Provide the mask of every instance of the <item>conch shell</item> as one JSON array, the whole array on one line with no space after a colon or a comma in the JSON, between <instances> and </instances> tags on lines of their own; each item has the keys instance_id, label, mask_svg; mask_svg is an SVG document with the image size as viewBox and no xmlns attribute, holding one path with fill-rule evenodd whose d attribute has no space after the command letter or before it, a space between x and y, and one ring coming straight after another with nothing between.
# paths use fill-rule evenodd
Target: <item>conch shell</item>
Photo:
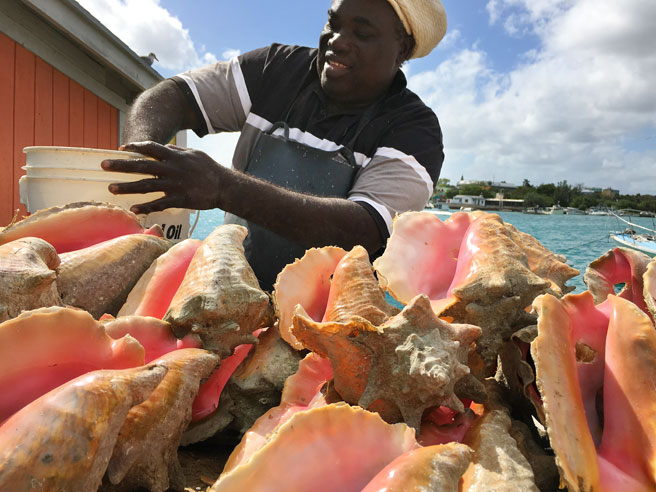
<instances>
[{"instance_id":1,"label":"conch shell","mask_svg":"<svg viewBox=\"0 0 656 492\"><path fill-rule=\"evenodd\" d=\"M424 212L408 212L397 217L384 254L373 263L382 286L400 302L407 303L418 294L427 295L437 316L452 318L456 322L477 325L483 330L477 345L484 363L483 376L492 374L496 365L498 349L516 330L535 321L524 311L537 295L550 291L567 291L563 281L579 273L564 264L561 257L551 254L534 239L523 244L528 237L503 223L498 215L481 212L452 214L444 223L432 214Z\"/></svg>"},{"instance_id":2,"label":"conch shell","mask_svg":"<svg viewBox=\"0 0 656 492\"><path fill-rule=\"evenodd\" d=\"M652 260L649 264L646 272L644 275L644 298L647 307L652 316L652 319L656 319L656 260Z\"/></svg>"},{"instance_id":3,"label":"conch shell","mask_svg":"<svg viewBox=\"0 0 656 492\"><path fill-rule=\"evenodd\" d=\"M403 424L390 425L381 420L378 415L343 403L337 403L297 413L267 438L267 443L246 462L226 473L222 474L210 490L214 492L244 490L293 490L297 492L348 491L359 492L385 466L402 454L417 447L412 429ZM303 466L302 463L318 463L320 466Z\"/></svg>"},{"instance_id":4,"label":"conch shell","mask_svg":"<svg viewBox=\"0 0 656 492\"><path fill-rule=\"evenodd\" d=\"M131 336L141 344L145 351L145 362L148 363L168 353L179 349L190 348L202 348L202 343L199 337L193 334L189 334L181 339L175 337L169 324L159 319L145 316L124 316L117 318L105 315L100 320L108 335L117 340L127 335Z\"/></svg>"},{"instance_id":5,"label":"conch shell","mask_svg":"<svg viewBox=\"0 0 656 492\"><path fill-rule=\"evenodd\" d=\"M487 380L487 386L489 399L485 406L485 411L468 431L462 442L474 450L471 464L464 474L462 484L462 490L469 492L506 491L539 492L531 466L518 447L517 443L510 433L512 421L508 411L502 404L493 381Z\"/></svg>"},{"instance_id":6,"label":"conch shell","mask_svg":"<svg viewBox=\"0 0 656 492\"><path fill-rule=\"evenodd\" d=\"M311 352L299 363L298 371L286 380L282 393L280 405L269 410L257 420L254 424L244 435L241 441L234 449L224 467L224 473L227 473L238 466L250 460L251 456L266 444L268 435L297 412L326 405L327 403L321 392L322 387L333 377L331 362Z\"/></svg>"},{"instance_id":7,"label":"conch shell","mask_svg":"<svg viewBox=\"0 0 656 492\"><path fill-rule=\"evenodd\" d=\"M166 373L166 368L154 365L122 370L105 370L88 373L53 390L19 411L0 427L0 491L25 492L39 490L91 492L97 490L110 458L118 434L130 409L135 405L147 399Z\"/></svg>"},{"instance_id":8,"label":"conch shell","mask_svg":"<svg viewBox=\"0 0 656 492\"><path fill-rule=\"evenodd\" d=\"M278 276L272 296L275 306L276 314L279 320L278 324L281 337L297 350L302 350L302 346L292 334L293 318L296 306L300 304L312 319L321 320L325 312L331 286L331 278L339 262L347 253L342 248L334 247L314 248L307 250L304 256L293 263L287 265Z\"/></svg>"},{"instance_id":9,"label":"conch shell","mask_svg":"<svg viewBox=\"0 0 656 492\"><path fill-rule=\"evenodd\" d=\"M539 314L538 335L531 348L536 367L537 384L543 399L548 434L561 475L561 482L572 491L655 490L656 481L656 392L649 390L656 379L656 331L648 316L632 303L610 294L605 302L594 308L591 295L585 292L579 296L569 296L560 301L549 295L537 298L533 305ZM595 403L598 394L603 394L603 430L600 424Z\"/></svg>"},{"instance_id":10,"label":"conch shell","mask_svg":"<svg viewBox=\"0 0 656 492\"><path fill-rule=\"evenodd\" d=\"M167 374L147 400L131 409L120 431L107 471L107 477L112 484L121 484L111 490L122 490L131 491L140 488L145 488L153 492L164 492L171 485L180 490L184 487L184 478L177 456L177 451L183 431L191 420L191 404L198 390L200 381L208 376L218 363L218 356L204 350L190 348L172 351L153 363L168 368Z\"/></svg>"},{"instance_id":11,"label":"conch shell","mask_svg":"<svg viewBox=\"0 0 656 492\"><path fill-rule=\"evenodd\" d=\"M192 331L200 336L206 349L217 352L221 357L228 357L237 345L255 342L252 332L259 328L266 317L269 306L269 296L259 288L259 284L244 255L243 241L248 231L242 226L230 224L217 227L204 241L195 254L181 284L171 302L164 320L170 323L176 335L181 337Z\"/></svg>"},{"instance_id":12,"label":"conch shell","mask_svg":"<svg viewBox=\"0 0 656 492\"><path fill-rule=\"evenodd\" d=\"M460 412L464 411L463 405L453 391L457 381L470 373L469 368L466 364L469 347L480 334L480 328L469 325L451 325L436 317L426 296L420 295L411 301L400 314L377 327L363 318L355 318L349 323L316 323L298 311L294 319L293 334L305 347L331 360L334 371L335 388L345 401L379 412L385 421L392 422L403 421L418 430L423 412L430 407L443 405Z\"/></svg>"},{"instance_id":13,"label":"conch shell","mask_svg":"<svg viewBox=\"0 0 656 492\"><path fill-rule=\"evenodd\" d=\"M423 491L440 492L460 492L459 484L460 479L470 463L472 451L468 446L456 443L430 446L409 451L398 457L377 474L361 492L389 492L398 491L419 492Z\"/></svg>"},{"instance_id":14,"label":"conch shell","mask_svg":"<svg viewBox=\"0 0 656 492\"><path fill-rule=\"evenodd\" d=\"M643 291L643 277L647 269L650 259L646 254L626 248L617 247L609 251L588 265L584 276L584 280L596 304L603 303L609 294L615 294L615 284L625 284L618 296L631 301L647 313Z\"/></svg>"},{"instance_id":15,"label":"conch shell","mask_svg":"<svg viewBox=\"0 0 656 492\"><path fill-rule=\"evenodd\" d=\"M186 239L172 247L154 261L138 281L130 292L125 303L118 313L119 317L130 315L149 316L162 319L185 275L193 256L203 242L196 239Z\"/></svg>"},{"instance_id":16,"label":"conch shell","mask_svg":"<svg viewBox=\"0 0 656 492\"><path fill-rule=\"evenodd\" d=\"M139 233L144 233L162 237L162 231L158 225L146 230L142 227L136 215L118 206L107 203L79 202L40 210L18 222L7 227L0 231L0 245L23 237L37 237L43 239L54 247L59 254L80 249L124 235Z\"/></svg>"},{"instance_id":17,"label":"conch shell","mask_svg":"<svg viewBox=\"0 0 656 492\"><path fill-rule=\"evenodd\" d=\"M56 269L59 265L60 261L55 249L44 240L32 237L19 239L0 246L0 322L15 317L23 311L44 307L60 305L60 301L56 283Z\"/></svg>"},{"instance_id":18,"label":"conch shell","mask_svg":"<svg viewBox=\"0 0 656 492\"><path fill-rule=\"evenodd\" d=\"M155 259L166 251L172 244L168 241L154 236L143 234L131 234L113 239L79 250L60 254L61 261L57 283L62 300L65 304L85 309L97 319L105 313L116 315L126 299L131 289Z\"/></svg>"},{"instance_id":19,"label":"conch shell","mask_svg":"<svg viewBox=\"0 0 656 492\"><path fill-rule=\"evenodd\" d=\"M74 378L96 369L120 369L144 365L144 349L134 338L127 336L116 340L111 338L100 324L88 313L79 309L58 307L48 307L22 313L17 317L0 324L0 418L0 422L45 393Z\"/></svg>"}]
</instances>

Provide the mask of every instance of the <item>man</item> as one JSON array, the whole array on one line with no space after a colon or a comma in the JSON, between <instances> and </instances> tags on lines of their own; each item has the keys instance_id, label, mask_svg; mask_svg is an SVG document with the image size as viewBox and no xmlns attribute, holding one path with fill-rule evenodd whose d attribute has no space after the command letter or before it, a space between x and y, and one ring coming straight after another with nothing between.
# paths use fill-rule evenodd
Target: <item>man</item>
<instances>
[{"instance_id":1,"label":"man","mask_svg":"<svg viewBox=\"0 0 656 492\"><path fill-rule=\"evenodd\" d=\"M156 176L134 183L110 184L110 191L116 194L164 191L164 198L132 207L135 213L148 213L172 207L199 209L219 208L226 211L226 223L242 223L250 230L245 243L246 255L263 288L270 290L279 271L309 248L335 244L348 250L359 243L373 254L386 243L394 214L422 208L430 196L443 161L442 136L436 115L408 89L400 65L408 59L427 55L446 33L446 17L440 0L333 0L317 49L275 44L165 81L139 95L125 121L124 150L139 152L155 159L103 161L104 170L143 173ZM163 144L179 129L193 129L199 136L220 131L241 131L231 169L221 166L202 152Z\"/></svg>"}]
</instances>

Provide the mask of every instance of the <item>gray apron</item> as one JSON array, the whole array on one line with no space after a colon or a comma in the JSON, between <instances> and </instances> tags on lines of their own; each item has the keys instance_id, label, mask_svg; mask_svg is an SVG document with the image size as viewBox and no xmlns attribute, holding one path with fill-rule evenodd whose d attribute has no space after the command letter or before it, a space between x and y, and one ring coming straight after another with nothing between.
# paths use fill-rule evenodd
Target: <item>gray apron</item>
<instances>
[{"instance_id":1,"label":"gray apron","mask_svg":"<svg viewBox=\"0 0 656 492\"><path fill-rule=\"evenodd\" d=\"M286 122L278 122L267 132L261 133L253 148L250 159L245 169L246 173L290 190L317 196L346 198L351 188L358 169L352 150L355 140L374 114L374 105L364 112L360 119L354 136L344 147L335 151L325 151L289 140L289 128ZM244 242L246 257L254 271L263 289L270 291L279 273L287 264L304 255L307 248L258 225L229 213L225 222L247 226L249 233ZM272 135L277 128L284 128L283 136Z\"/></svg>"}]
</instances>

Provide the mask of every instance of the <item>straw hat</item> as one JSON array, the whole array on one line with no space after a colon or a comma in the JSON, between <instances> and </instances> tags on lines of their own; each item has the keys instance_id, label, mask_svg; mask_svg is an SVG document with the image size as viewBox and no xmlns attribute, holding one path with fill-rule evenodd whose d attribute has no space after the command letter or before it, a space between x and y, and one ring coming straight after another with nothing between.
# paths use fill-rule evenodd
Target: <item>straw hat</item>
<instances>
[{"instance_id":1,"label":"straw hat","mask_svg":"<svg viewBox=\"0 0 656 492\"><path fill-rule=\"evenodd\" d=\"M396 12L403 24L407 33L413 36L415 43L415 48L410 58L420 58L429 54L437 45L446 34L447 26L446 13L440 0L388 0Z\"/></svg>"}]
</instances>

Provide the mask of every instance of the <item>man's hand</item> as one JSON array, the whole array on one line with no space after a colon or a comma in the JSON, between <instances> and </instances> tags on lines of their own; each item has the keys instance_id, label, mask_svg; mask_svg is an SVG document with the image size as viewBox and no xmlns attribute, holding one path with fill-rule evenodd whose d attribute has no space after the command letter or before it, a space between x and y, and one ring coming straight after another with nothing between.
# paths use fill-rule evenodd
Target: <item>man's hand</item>
<instances>
[{"instance_id":1,"label":"man's hand","mask_svg":"<svg viewBox=\"0 0 656 492\"><path fill-rule=\"evenodd\" d=\"M125 144L120 150L140 153L152 159L126 159L106 160L101 163L101 167L107 171L153 175L153 178L126 183L113 183L109 185L109 191L114 194L140 194L154 192L164 192L165 196L151 202L132 206L131 210L138 214L145 214L172 208L182 208L203 210L217 208L219 189L225 168L201 151L183 148L172 145L163 145L150 141Z\"/></svg>"}]
</instances>

